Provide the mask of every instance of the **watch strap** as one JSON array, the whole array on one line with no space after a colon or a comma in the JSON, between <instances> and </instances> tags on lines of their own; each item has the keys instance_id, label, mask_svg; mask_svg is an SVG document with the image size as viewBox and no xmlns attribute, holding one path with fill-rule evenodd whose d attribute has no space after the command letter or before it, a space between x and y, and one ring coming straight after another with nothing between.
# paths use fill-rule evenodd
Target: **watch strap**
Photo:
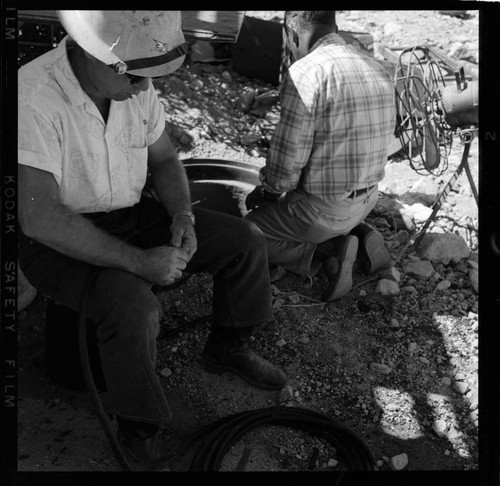
<instances>
[{"instance_id":1,"label":"watch strap","mask_svg":"<svg viewBox=\"0 0 500 486\"><path fill-rule=\"evenodd\" d=\"M192 224L195 225L195 217L193 212L191 211L181 210L183 211L178 211L174 216L172 220L174 223L179 217L183 216L186 216L190 218Z\"/></svg>"}]
</instances>

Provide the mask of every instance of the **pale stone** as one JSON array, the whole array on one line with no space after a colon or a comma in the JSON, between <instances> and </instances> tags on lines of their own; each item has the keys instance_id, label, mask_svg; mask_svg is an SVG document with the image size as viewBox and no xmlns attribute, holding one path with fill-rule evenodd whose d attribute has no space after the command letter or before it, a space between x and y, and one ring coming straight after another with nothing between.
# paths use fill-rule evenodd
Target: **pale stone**
<instances>
[{"instance_id":1,"label":"pale stone","mask_svg":"<svg viewBox=\"0 0 500 486\"><path fill-rule=\"evenodd\" d=\"M391 457L389 465L392 470L399 471L404 469L408 464L408 457L406 453L401 453L401 454Z\"/></svg>"}]
</instances>

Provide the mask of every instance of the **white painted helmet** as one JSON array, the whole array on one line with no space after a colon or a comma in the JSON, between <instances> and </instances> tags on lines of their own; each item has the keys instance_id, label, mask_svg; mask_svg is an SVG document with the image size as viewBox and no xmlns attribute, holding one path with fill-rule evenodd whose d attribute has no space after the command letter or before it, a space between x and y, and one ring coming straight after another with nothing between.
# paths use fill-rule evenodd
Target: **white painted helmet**
<instances>
[{"instance_id":1,"label":"white painted helmet","mask_svg":"<svg viewBox=\"0 0 500 486\"><path fill-rule=\"evenodd\" d=\"M178 69L184 61L186 52L184 35L181 29L181 11L122 11L106 10L102 11L84 10L58 10L57 14L62 25L69 36L84 50L102 62L115 68L116 72L120 74L129 73L137 76L152 77L164 76Z\"/></svg>"}]
</instances>

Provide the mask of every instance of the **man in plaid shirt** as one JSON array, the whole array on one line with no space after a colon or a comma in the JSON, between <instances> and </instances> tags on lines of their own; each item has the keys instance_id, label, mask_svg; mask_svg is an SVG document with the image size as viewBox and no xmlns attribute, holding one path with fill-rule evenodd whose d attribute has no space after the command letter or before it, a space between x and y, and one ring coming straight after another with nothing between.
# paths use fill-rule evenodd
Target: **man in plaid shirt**
<instances>
[{"instance_id":1,"label":"man in plaid shirt","mask_svg":"<svg viewBox=\"0 0 500 486\"><path fill-rule=\"evenodd\" d=\"M284 78L281 87L281 117L272 139L266 163L260 172L261 184L247 196L247 219L258 225L266 235L269 262L298 275L314 275L323 264L331 283L323 299L330 301L344 296L352 288L352 268L359 249L369 274L379 270L391 261L385 248L382 235L362 222L378 202L378 182L382 180L395 124L394 90L391 78L382 66L346 43L338 33L334 11L286 11L285 28L288 46L294 61Z\"/></svg>"}]
</instances>

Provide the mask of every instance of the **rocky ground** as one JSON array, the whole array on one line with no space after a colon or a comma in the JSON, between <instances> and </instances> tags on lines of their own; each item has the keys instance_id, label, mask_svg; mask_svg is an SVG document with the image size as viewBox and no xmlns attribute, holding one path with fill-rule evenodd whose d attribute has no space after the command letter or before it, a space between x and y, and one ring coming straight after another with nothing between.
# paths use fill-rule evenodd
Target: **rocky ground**
<instances>
[{"instance_id":1,"label":"rocky ground","mask_svg":"<svg viewBox=\"0 0 500 486\"><path fill-rule=\"evenodd\" d=\"M169 429L172 453L171 470L188 471L191 457L175 449L181 440L204 425L231 414L279 405L320 411L351 430L367 444L380 470L428 470L461 471L478 469L478 209L468 179L461 174L417 250L408 245L411 237L429 217L430 207L458 167L464 146L457 136L443 174L417 174L401 154L389 160L378 204L368 220L382 232L394 263L389 270L369 277L356 265L353 290L341 300L327 305L319 300L327 281L322 273L310 281L285 273L272 284L274 313L267 326L257 331L253 344L256 351L286 369L290 379L287 387L275 393L254 389L232 375L215 376L201 370L198 360L210 326L211 276L192 276L179 287L158 294L164 308L163 330L159 340L158 371L175 417ZM157 86L166 110L170 133L182 158L220 159L243 162L258 168L264 163L270 137L279 116L278 87L234 73L229 62L191 62ZM43 372L44 298L39 295L19 317L19 471L115 471L120 470L85 392L65 389L50 381ZM371 33L375 42L392 49L423 43L434 45L477 69L478 53L478 15L474 10L461 17L440 14L436 11L341 11L338 20L340 30ZM231 445L220 470L271 471L341 471L347 469L347 458L335 446L312 434L274 424L248 433ZM468 159L477 188L479 166L478 142L473 140ZM284 12L248 12L265 20L279 20Z\"/></svg>"}]
</instances>

